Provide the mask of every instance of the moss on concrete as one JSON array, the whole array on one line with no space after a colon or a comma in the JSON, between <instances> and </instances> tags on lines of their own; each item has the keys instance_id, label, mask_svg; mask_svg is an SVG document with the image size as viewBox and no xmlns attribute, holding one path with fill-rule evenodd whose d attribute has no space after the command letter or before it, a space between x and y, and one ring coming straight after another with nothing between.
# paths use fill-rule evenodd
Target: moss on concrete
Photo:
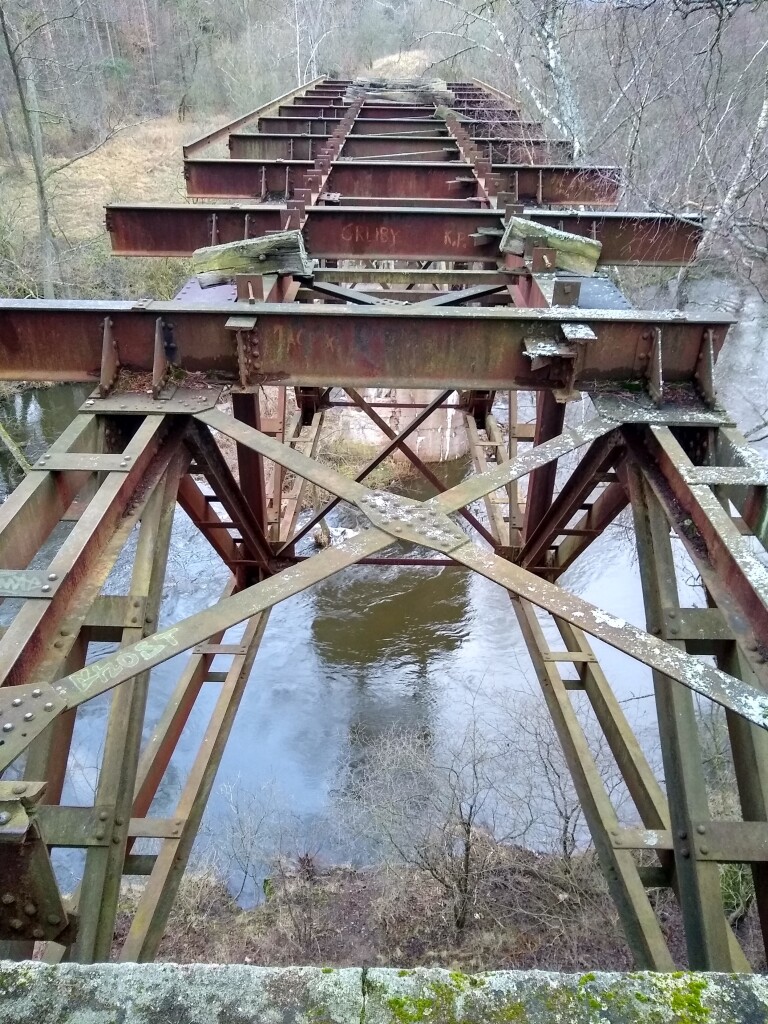
<instances>
[{"instance_id":1,"label":"moss on concrete","mask_svg":"<svg viewBox=\"0 0 768 1024\"><path fill-rule=\"evenodd\" d=\"M473 975L439 970L296 968L257 968L238 965L102 965L92 966L1 963L0 968L0 1024L158 1024L337 1024L734 1024L768 1024L768 980L758 976L643 973L566 975L541 972L491 972Z\"/></svg>"}]
</instances>

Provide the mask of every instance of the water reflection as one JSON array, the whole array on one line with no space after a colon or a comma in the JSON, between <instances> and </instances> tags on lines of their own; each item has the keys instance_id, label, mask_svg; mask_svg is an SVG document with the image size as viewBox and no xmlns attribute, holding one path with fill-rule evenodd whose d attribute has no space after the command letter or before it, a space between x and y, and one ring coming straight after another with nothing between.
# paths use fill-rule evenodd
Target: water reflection
<instances>
[{"instance_id":1,"label":"water reflection","mask_svg":"<svg viewBox=\"0 0 768 1024\"><path fill-rule=\"evenodd\" d=\"M24 453L29 462L33 463L62 432L69 424L87 396L93 389L91 385L64 386L32 388L7 396L0 404L0 422ZM0 498L3 498L21 482L24 472L6 450L4 445L0 444Z\"/></svg>"}]
</instances>

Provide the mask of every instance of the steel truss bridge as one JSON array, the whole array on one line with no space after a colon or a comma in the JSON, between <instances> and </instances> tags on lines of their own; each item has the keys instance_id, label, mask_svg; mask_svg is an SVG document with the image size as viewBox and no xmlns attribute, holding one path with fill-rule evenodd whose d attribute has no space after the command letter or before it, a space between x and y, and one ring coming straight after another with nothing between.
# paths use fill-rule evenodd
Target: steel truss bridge
<instances>
[{"instance_id":1,"label":"steel truss bridge","mask_svg":"<svg viewBox=\"0 0 768 1024\"><path fill-rule=\"evenodd\" d=\"M511 98L479 82L452 83L453 108L390 103L385 90L362 92L347 82L319 79L185 147L184 171L190 204L110 204L105 218L115 253L130 256L189 256L196 248L299 227L315 269L305 277L242 275L232 284L202 290L192 279L172 302L10 301L0 302L0 379L92 382L93 395L0 509L0 594L15 612L0 636L0 765L12 769L0 785L0 935L6 957L28 957L38 942L45 960L103 961L111 955L121 877L145 874L146 886L118 957L131 961L154 958L272 608L350 565L449 565L480 574L506 590L564 752L636 966L662 971L676 967L654 908L654 891L671 888L682 911L691 968L743 972L750 968L723 910L719 869L730 861L751 865L763 934L768 932L768 577L755 549L766 542L768 470L715 401L713 370L731 319L633 309L606 276L552 272L556 254L536 236L517 253L501 253L500 241L510 214L601 241L601 265L678 266L692 259L703 229L698 219L617 210L622 177L618 168L575 165L569 143L548 139ZM637 628L560 588L558 579L627 506L631 506L648 628ZM157 624L175 505L184 509L232 573L219 603L158 632ZM652 669L665 787L653 771L599 662L596 639ZM697 694L725 708L741 807L739 821L713 819L703 775L695 707ZM80 707L106 691L113 691L93 807L61 805L73 731ZM315 459L327 411L345 404L380 426L388 442L354 481ZM412 436L432 412L450 406L465 419L475 473L447 489L415 453ZM202 688L219 692L173 815L161 819L148 813ZM585 693L635 806L638 826L622 827L571 700ZM368 525L354 538L303 559L295 544L338 501L355 506ZM435 496L420 502L367 487L367 473L397 450L431 481ZM181 652L191 652L158 722L144 732L150 670ZM670 534L679 536L706 589L706 607L680 607ZM424 389L403 430L390 428L370 388ZM85 850L81 884L65 897L51 869L50 850L58 846ZM107 597L101 589L135 526L140 527L128 593ZM308 484L331 493L330 505L298 525ZM592 404L582 426L565 428L566 403L579 397ZM519 392L535 393L536 424L520 423ZM259 398L263 384L278 388L277 414L266 415ZM115 641L115 652L86 665L89 643ZM220 439L236 445L239 474L230 471ZM232 392L232 416L216 407L224 386ZM238 644L223 643L227 629L246 622ZM509 431L493 415L502 399L508 406ZM136 852L142 837L157 840L157 854ZM556 490L558 462L576 465ZM403 543L428 552L430 557L402 555ZM136 391L124 385L131 374L149 383ZM287 390L295 389L297 413L288 412ZM212 671L213 658L227 658L227 671ZM553 649L546 617L563 642Z\"/></svg>"}]
</instances>

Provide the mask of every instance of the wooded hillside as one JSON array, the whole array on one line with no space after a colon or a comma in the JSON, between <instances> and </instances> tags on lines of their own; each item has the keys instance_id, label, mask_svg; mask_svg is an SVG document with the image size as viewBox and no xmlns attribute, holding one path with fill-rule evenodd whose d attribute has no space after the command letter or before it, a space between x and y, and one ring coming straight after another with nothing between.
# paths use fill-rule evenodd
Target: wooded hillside
<instances>
[{"instance_id":1,"label":"wooded hillside","mask_svg":"<svg viewBox=\"0 0 768 1024\"><path fill-rule=\"evenodd\" d=\"M232 117L321 74L422 73L454 80L475 76L518 96L532 119L543 121L547 132L572 140L578 158L619 164L627 169L624 205L706 213L713 256L738 261L740 273L755 274L767 257L766 210L768 167L768 6L761 0L614 0L593 5L574 0L424 0L272 0L138 0L137 4L104 0L10 0L0 5L0 179L4 200L0 214L0 292L6 295L119 294L137 282L93 272L103 253L82 244L95 236L95 224L77 212L77 190L60 188L68 170L126 132L144 149L152 145L134 126L161 121L169 135L172 118L191 139L201 125ZM93 205L116 197L87 195ZM157 165L169 159L159 147Z\"/></svg>"}]
</instances>

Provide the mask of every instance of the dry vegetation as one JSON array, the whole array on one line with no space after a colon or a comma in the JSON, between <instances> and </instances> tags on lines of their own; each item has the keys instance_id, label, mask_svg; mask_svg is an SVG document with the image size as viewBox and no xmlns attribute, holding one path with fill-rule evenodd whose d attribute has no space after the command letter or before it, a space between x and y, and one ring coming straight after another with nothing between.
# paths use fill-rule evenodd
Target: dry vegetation
<instances>
[{"instance_id":1,"label":"dry vegetation","mask_svg":"<svg viewBox=\"0 0 768 1024\"><path fill-rule=\"evenodd\" d=\"M268 895L261 905L245 911L238 906L221 874L211 869L189 873L184 879L157 958L169 962L251 963L268 966L284 966L299 963L335 967L368 965L397 967L438 966L465 971L504 969L589 970L631 970L634 963L594 854L585 854L566 865L556 856L538 856L521 848L500 848L494 873L478 897L477 907L467 928L458 933L453 926L450 904L436 882L417 869L394 871L385 867L360 870L293 863L276 872L265 886ZM685 942L679 907L671 897L657 889L654 899L671 952L679 964L686 964ZM753 906L738 926L738 935L755 970L766 969L756 911ZM138 889L124 891L115 939L123 939L138 899Z\"/></svg>"}]
</instances>

